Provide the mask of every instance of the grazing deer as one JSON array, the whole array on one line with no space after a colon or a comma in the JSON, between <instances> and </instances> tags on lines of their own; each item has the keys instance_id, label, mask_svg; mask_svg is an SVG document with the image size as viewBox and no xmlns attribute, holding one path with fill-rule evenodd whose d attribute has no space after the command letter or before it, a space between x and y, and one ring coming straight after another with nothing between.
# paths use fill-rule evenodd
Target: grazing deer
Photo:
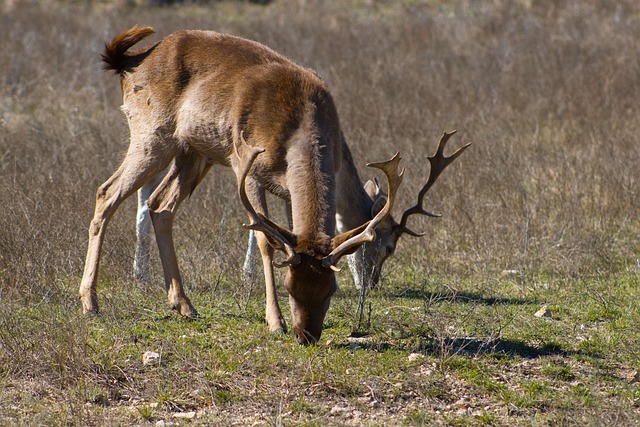
<instances>
[{"instance_id":1,"label":"grazing deer","mask_svg":"<svg viewBox=\"0 0 640 427\"><path fill-rule=\"evenodd\" d=\"M356 288L369 288L377 286L383 264L395 251L397 243L401 236L405 234L416 237L420 237L426 234L413 232L407 225L409 218L413 215L418 214L434 217L440 216L424 209L423 205L425 196L445 168L453 162L472 143L467 143L448 157L443 154L447 141L456 131L443 133L434 155L427 157L430 164L430 171L426 182L418 193L416 204L406 209L402 215L399 223L395 221L391 215L385 218L376 230L376 239L371 242L366 242L354 253L347 257L348 263ZM373 218L382 208L386 203L388 195L383 192L376 181L369 180L363 185L360 180L354 165L350 157L345 162L345 167L338 173L337 190L337 226L338 232L343 232Z\"/></svg>"},{"instance_id":2,"label":"grazing deer","mask_svg":"<svg viewBox=\"0 0 640 427\"><path fill-rule=\"evenodd\" d=\"M399 238L404 234L419 237L425 233L417 233L408 228L407 222L410 215L419 214L436 217L441 215L430 213L422 208L425 195L443 170L471 144L465 145L448 157L443 154L445 146L453 132L443 134L435 154L428 158L431 165L429 178L419 192L417 204L405 210L398 224L390 215L376 228L376 237L374 241L365 243L354 253L346 256L355 287L358 289L375 287L379 282L382 266L386 259L394 253ZM338 232L343 233L372 219L382 209L388 197L380 188L376 181L369 180L363 186L347 145L343 142L342 166L336 176L336 219ZM148 213L147 201L150 195L158 184L157 180L147 183L138 193L138 204L136 228L137 238L136 253L134 261L134 276L145 281L148 277L148 265L150 241L150 219ZM254 263L257 249L255 234L251 229L243 269L246 275L250 276L254 274Z\"/></svg>"},{"instance_id":3,"label":"grazing deer","mask_svg":"<svg viewBox=\"0 0 640 427\"><path fill-rule=\"evenodd\" d=\"M246 227L257 231L257 241L264 265L267 303L266 318L270 331L285 331L286 327L276 297L272 260L274 249L286 253L287 259L276 266L286 267L285 287L289 295L294 336L301 345L315 343L320 338L323 321L336 288L335 270L340 259L375 238L375 231L389 216L404 171L398 172L399 155L386 162L369 165L383 170L388 180L388 200L372 220L336 236L336 175L343 166L344 143L335 106L324 82L313 72L297 65L261 44L233 36L204 31L179 31L146 48L133 52L127 50L154 31L150 27L134 27L116 37L105 49L103 56L106 67L120 74L124 111L130 130L130 145L119 169L97 189L94 215L90 225L86 261L79 292L84 313L98 313L96 282L102 246L108 222L121 202L166 169L166 173L149 198L148 206L162 263L169 304L184 317L197 317L197 312L183 289L172 237L173 218L179 205L195 188L213 164L230 166L236 175L240 199L251 220ZM268 219L266 190L291 202L292 231Z\"/></svg>"}]
</instances>

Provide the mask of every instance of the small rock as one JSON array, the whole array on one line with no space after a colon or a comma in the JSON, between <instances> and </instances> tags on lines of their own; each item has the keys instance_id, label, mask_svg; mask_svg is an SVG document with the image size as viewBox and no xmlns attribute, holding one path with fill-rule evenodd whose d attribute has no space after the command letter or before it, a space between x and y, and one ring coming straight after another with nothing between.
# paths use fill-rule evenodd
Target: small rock
<instances>
[{"instance_id":1,"label":"small rock","mask_svg":"<svg viewBox=\"0 0 640 427\"><path fill-rule=\"evenodd\" d=\"M434 370L433 369L422 366L420 368L420 374L423 375L427 376L431 376L434 374Z\"/></svg>"},{"instance_id":2,"label":"small rock","mask_svg":"<svg viewBox=\"0 0 640 427\"><path fill-rule=\"evenodd\" d=\"M502 277L503 276L514 276L519 274L521 273L517 270L511 269L506 269L501 272Z\"/></svg>"},{"instance_id":3,"label":"small rock","mask_svg":"<svg viewBox=\"0 0 640 427\"><path fill-rule=\"evenodd\" d=\"M196 416L196 412L194 411L191 411L187 412L181 412L175 413L173 414L174 418L183 419L194 419Z\"/></svg>"},{"instance_id":4,"label":"small rock","mask_svg":"<svg viewBox=\"0 0 640 427\"><path fill-rule=\"evenodd\" d=\"M408 356L408 360L411 362L421 359L423 359L425 356L423 354L419 353L412 353Z\"/></svg>"},{"instance_id":5,"label":"small rock","mask_svg":"<svg viewBox=\"0 0 640 427\"><path fill-rule=\"evenodd\" d=\"M160 364L161 360L161 356L157 353L152 351L146 351L143 355L143 365L158 364Z\"/></svg>"},{"instance_id":6,"label":"small rock","mask_svg":"<svg viewBox=\"0 0 640 427\"><path fill-rule=\"evenodd\" d=\"M170 421L160 420L155 423L155 426L158 427L170 427L174 426L174 423Z\"/></svg>"},{"instance_id":7,"label":"small rock","mask_svg":"<svg viewBox=\"0 0 640 427\"><path fill-rule=\"evenodd\" d=\"M336 405L330 410L330 414L334 414L333 415L340 413L343 413L351 410L350 409L350 408L344 406Z\"/></svg>"},{"instance_id":8,"label":"small rock","mask_svg":"<svg viewBox=\"0 0 640 427\"><path fill-rule=\"evenodd\" d=\"M468 403L466 398L464 397L460 397L453 405L459 408L466 408Z\"/></svg>"},{"instance_id":9,"label":"small rock","mask_svg":"<svg viewBox=\"0 0 640 427\"><path fill-rule=\"evenodd\" d=\"M470 412L468 408L461 408L456 410L456 415L461 417L466 416L467 416L471 413Z\"/></svg>"},{"instance_id":10,"label":"small rock","mask_svg":"<svg viewBox=\"0 0 640 427\"><path fill-rule=\"evenodd\" d=\"M366 343L371 341L372 337L369 335L364 335L362 336L351 336L347 337L347 341L353 343Z\"/></svg>"},{"instance_id":11,"label":"small rock","mask_svg":"<svg viewBox=\"0 0 640 427\"><path fill-rule=\"evenodd\" d=\"M552 316L552 312L546 305L542 307L533 315L536 317L540 318L544 317L551 318Z\"/></svg>"}]
</instances>

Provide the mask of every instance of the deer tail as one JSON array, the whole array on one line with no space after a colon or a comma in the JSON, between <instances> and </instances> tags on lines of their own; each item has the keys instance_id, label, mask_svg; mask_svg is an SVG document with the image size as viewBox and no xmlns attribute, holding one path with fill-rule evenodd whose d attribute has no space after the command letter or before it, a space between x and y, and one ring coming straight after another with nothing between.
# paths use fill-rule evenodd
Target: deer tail
<instances>
[{"instance_id":1,"label":"deer tail","mask_svg":"<svg viewBox=\"0 0 640 427\"><path fill-rule=\"evenodd\" d=\"M112 70L121 75L131 64L131 55L127 55L127 50L144 38L154 33L152 27L137 25L122 33L113 39L110 43L106 43L103 55L102 53L103 67L106 70Z\"/></svg>"}]
</instances>

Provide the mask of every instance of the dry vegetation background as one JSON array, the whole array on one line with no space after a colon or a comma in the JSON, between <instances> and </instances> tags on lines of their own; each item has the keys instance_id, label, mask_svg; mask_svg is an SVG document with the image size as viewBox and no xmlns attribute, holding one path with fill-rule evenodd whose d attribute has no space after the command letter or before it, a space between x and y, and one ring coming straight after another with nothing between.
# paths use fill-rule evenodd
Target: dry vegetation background
<instances>
[{"instance_id":1,"label":"dry vegetation background","mask_svg":"<svg viewBox=\"0 0 640 427\"><path fill-rule=\"evenodd\" d=\"M366 162L383 160L399 150L407 170L398 207L409 205L427 172L424 156L432 152L443 130L458 129L449 149L471 140L475 144L440 178L427 203L444 218L414 220L413 229L428 231L425 239L402 238L396 256L386 263L387 274L400 274L407 269L460 276L489 277L511 269L522 275L582 276L624 272L637 274L640 249L640 114L640 4L636 1L561 0L463 1L327 1L277 0L265 5L248 2L174 2L169 6L150 1L57 1L3 0L0 11L0 291L4 330L20 322L9 313L55 299L76 316L82 310L75 294L83 266L88 225L92 215L95 190L116 168L128 141L125 120L118 108L121 94L117 77L103 72L98 58L105 42L136 23L154 26L159 38L177 29L200 28L232 33L262 42L303 65L316 69L328 83L335 98L343 128L363 178L370 177ZM216 167L182 208L175 227L176 245L187 287L203 289L221 275L231 281L237 280L245 245L244 217L230 172ZM134 201L122 205L108 229L100 281L130 281L134 242ZM160 266L155 263L156 281L160 281Z\"/></svg>"},{"instance_id":2,"label":"dry vegetation background","mask_svg":"<svg viewBox=\"0 0 640 427\"><path fill-rule=\"evenodd\" d=\"M334 93L344 129L363 177L371 176L364 163L386 158L398 149L408 170L398 206L407 206L427 172L423 157L433 150L442 130L459 129L451 144L473 141L475 146L441 178L429 198L430 207L445 214L442 220L420 220L413 228L428 230L426 239L402 239L397 257L388 266L411 262L440 271L489 273L509 269L573 273L622 269L633 264L638 255L640 150L638 110L640 69L637 42L640 38L640 8L635 2L561 1L464 2L453 4L433 2L325 2L279 1L267 6L211 1L207 7L143 8L112 2L5 1L1 20L0 93L1 119L0 200L4 210L0 231L0 265L5 296L19 285L18 300L46 292L59 280L73 280L81 274L87 227L92 213L95 189L114 171L127 144L126 124L119 110L120 92L117 78L100 70L99 54L105 41L135 23L153 25L160 37L180 28L209 28L253 38L320 72ZM212 268L237 269L243 248L242 214L228 171L216 169L182 210L176 234L188 282ZM133 251L133 203L120 209L108 233L104 270L127 274Z\"/></svg>"}]
</instances>

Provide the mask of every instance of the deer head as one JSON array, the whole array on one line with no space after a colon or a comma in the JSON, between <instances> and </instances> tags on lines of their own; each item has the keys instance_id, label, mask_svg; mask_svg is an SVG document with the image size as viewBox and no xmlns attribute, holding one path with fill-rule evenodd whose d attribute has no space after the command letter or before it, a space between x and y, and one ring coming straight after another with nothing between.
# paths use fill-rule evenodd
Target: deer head
<instances>
[{"instance_id":1,"label":"deer head","mask_svg":"<svg viewBox=\"0 0 640 427\"><path fill-rule=\"evenodd\" d=\"M466 144L447 157L443 153L448 140L457 131L443 133L434 155L427 157L430 164L430 172L426 182L419 192L417 204L405 210L398 224L391 216L387 214L376 229L377 236L375 240L363 244L361 249L348 257L348 263L355 283L358 288L363 285L369 287L374 287L379 283L381 268L386 259L394 253L398 241L402 235L406 234L416 237L422 236L426 233L416 233L407 226L408 219L413 215L418 214L434 217L440 217L440 214L434 214L424 209L423 205L425 196L445 168L453 162L471 143ZM388 197L375 180L369 180L364 187L372 201L371 216L375 216L385 205Z\"/></svg>"}]
</instances>

